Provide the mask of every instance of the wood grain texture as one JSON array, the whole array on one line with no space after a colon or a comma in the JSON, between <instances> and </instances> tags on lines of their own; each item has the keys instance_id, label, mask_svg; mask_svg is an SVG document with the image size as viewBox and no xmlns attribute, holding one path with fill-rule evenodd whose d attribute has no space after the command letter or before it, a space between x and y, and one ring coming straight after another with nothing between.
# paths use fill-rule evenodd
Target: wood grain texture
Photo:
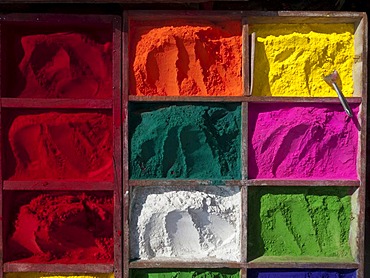
<instances>
[{"instance_id":1,"label":"wood grain texture","mask_svg":"<svg viewBox=\"0 0 370 278\"><path fill-rule=\"evenodd\" d=\"M122 72L121 74L122 50L122 26L121 17L113 17L112 25L113 33L113 56L112 54L113 62L113 78L112 76L113 84L113 150L114 172L114 219L113 223L114 241L114 276L117 278L122 277L122 256L123 252L122 239L123 234L122 211L122 116L121 112L122 108L122 85L121 80Z\"/></svg>"},{"instance_id":2,"label":"wood grain texture","mask_svg":"<svg viewBox=\"0 0 370 278\"><path fill-rule=\"evenodd\" d=\"M102 100L88 99L54 99L24 98L2 98L1 103L2 107L9 108L53 108L57 109L61 108L72 109L112 109L113 103L111 99Z\"/></svg>"},{"instance_id":3,"label":"wood grain texture","mask_svg":"<svg viewBox=\"0 0 370 278\"><path fill-rule=\"evenodd\" d=\"M46 264L24 263L4 263L4 272L33 272L56 273L113 273L113 264Z\"/></svg>"},{"instance_id":4,"label":"wood grain texture","mask_svg":"<svg viewBox=\"0 0 370 278\"><path fill-rule=\"evenodd\" d=\"M114 182L99 182L91 181L93 182L81 181L52 180L38 181L11 181L7 180L3 182L3 190L49 190L53 191L54 190L83 191L112 191L114 188Z\"/></svg>"}]
</instances>

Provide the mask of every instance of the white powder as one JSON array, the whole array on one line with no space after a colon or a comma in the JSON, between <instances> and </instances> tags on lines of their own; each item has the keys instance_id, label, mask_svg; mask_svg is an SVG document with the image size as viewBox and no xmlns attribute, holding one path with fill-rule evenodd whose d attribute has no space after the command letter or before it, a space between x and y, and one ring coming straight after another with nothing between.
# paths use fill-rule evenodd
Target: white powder
<instances>
[{"instance_id":1,"label":"white powder","mask_svg":"<svg viewBox=\"0 0 370 278\"><path fill-rule=\"evenodd\" d=\"M153 258L160 259L216 259L231 261L240 261L240 189L235 187L202 187L182 188L162 187L138 187L133 191L130 223L131 229L131 258L149 259Z\"/></svg>"}]
</instances>

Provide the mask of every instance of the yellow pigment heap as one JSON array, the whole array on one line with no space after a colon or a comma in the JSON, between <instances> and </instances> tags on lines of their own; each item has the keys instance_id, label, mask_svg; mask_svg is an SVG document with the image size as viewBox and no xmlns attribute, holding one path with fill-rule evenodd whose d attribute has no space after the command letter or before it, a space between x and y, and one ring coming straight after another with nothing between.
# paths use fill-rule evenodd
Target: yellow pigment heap
<instances>
[{"instance_id":1,"label":"yellow pigment heap","mask_svg":"<svg viewBox=\"0 0 370 278\"><path fill-rule=\"evenodd\" d=\"M114 274L92 274L86 275L88 274L80 275L75 274L65 275L55 274L25 273L8 273L3 277L8 278L114 278Z\"/></svg>"},{"instance_id":2,"label":"yellow pigment heap","mask_svg":"<svg viewBox=\"0 0 370 278\"><path fill-rule=\"evenodd\" d=\"M337 82L343 93L346 97L353 96L353 88L352 69L354 62L354 26L351 24L258 24L251 27L251 32L256 32L256 38L255 61L253 87L253 95L258 96L283 96L306 97L337 97L335 90L325 82L322 77L331 73L337 69L340 78Z\"/></svg>"}]
</instances>

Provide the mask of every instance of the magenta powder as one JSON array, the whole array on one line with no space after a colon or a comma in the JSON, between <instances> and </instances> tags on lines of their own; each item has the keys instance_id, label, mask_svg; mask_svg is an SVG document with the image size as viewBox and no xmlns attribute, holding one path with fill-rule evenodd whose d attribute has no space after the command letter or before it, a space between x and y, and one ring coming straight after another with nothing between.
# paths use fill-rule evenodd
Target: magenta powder
<instances>
[{"instance_id":1,"label":"magenta powder","mask_svg":"<svg viewBox=\"0 0 370 278\"><path fill-rule=\"evenodd\" d=\"M266 178L309 179L357 179L356 163L357 157L359 124L356 118L359 110L359 104L351 106L355 116L351 119L346 114L340 104L321 104L249 103L249 126L248 131L249 137L248 142L249 146L248 157L248 175L250 179Z\"/></svg>"}]
</instances>

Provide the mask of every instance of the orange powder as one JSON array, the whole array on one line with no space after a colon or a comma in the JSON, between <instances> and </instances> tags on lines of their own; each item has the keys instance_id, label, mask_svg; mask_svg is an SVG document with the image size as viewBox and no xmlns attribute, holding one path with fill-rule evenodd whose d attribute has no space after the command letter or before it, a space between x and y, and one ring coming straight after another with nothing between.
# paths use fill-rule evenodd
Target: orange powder
<instances>
[{"instance_id":1,"label":"orange powder","mask_svg":"<svg viewBox=\"0 0 370 278\"><path fill-rule=\"evenodd\" d=\"M130 46L130 59L131 81L130 94L134 95L159 96L242 96L242 80L241 75L242 51L241 28L240 22L228 22L215 24L209 22L195 23L174 20L174 21L159 22L157 21L135 22L130 25Z\"/></svg>"}]
</instances>

